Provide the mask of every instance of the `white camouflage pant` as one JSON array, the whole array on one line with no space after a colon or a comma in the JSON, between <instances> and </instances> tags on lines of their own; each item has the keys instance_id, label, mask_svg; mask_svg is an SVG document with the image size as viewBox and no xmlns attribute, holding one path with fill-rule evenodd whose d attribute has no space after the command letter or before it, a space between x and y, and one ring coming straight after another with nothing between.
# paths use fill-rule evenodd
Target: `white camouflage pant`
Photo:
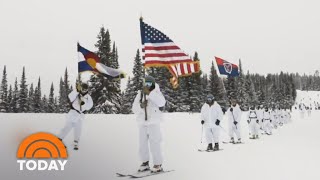
<instances>
[{"instance_id":1,"label":"white camouflage pant","mask_svg":"<svg viewBox=\"0 0 320 180\"><path fill-rule=\"evenodd\" d=\"M206 142L209 144L215 142L213 143L218 143L219 141L219 137L220 127L215 125L213 126L215 127L207 127L205 128L205 132Z\"/></svg>"},{"instance_id":2,"label":"white camouflage pant","mask_svg":"<svg viewBox=\"0 0 320 180\"><path fill-rule=\"evenodd\" d=\"M234 133L237 137L237 139L241 139L241 138L240 127L241 129L240 123L236 123L238 124L236 126L233 122L229 122L229 134L230 138L234 138Z\"/></svg>"},{"instance_id":3,"label":"white camouflage pant","mask_svg":"<svg viewBox=\"0 0 320 180\"><path fill-rule=\"evenodd\" d=\"M74 110L70 110L68 114L67 113L67 118L66 123L64 127L61 131L58 136L59 138L64 139L68 134L71 130L73 127L74 131L74 140L79 142L81 133L82 126L82 122L84 118L84 114L80 114L76 111Z\"/></svg>"},{"instance_id":4,"label":"white camouflage pant","mask_svg":"<svg viewBox=\"0 0 320 180\"><path fill-rule=\"evenodd\" d=\"M266 133L271 134L272 132L272 125L270 121L271 120L264 120L263 125L264 123L264 130Z\"/></svg>"},{"instance_id":5,"label":"white camouflage pant","mask_svg":"<svg viewBox=\"0 0 320 180\"><path fill-rule=\"evenodd\" d=\"M160 127L160 124L151 124L149 125L139 125L139 152L141 161L144 162L149 161L150 156L149 153L149 146L150 144L151 155L152 153L153 161L154 165L159 165L163 163L163 159L161 146L162 138Z\"/></svg>"},{"instance_id":6,"label":"white camouflage pant","mask_svg":"<svg viewBox=\"0 0 320 180\"><path fill-rule=\"evenodd\" d=\"M259 135L259 131L260 127L259 123L255 122L257 121L257 118L252 118L250 119L249 128L252 135Z\"/></svg>"}]
</instances>

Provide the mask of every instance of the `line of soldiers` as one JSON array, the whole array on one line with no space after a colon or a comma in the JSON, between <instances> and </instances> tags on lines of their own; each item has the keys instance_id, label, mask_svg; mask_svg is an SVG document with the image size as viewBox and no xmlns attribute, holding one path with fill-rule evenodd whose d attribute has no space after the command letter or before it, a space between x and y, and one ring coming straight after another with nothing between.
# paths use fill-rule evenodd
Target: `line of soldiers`
<instances>
[{"instance_id":1,"label":"line of soldiers","mask_svg":"<svg viewBox=\"0 0 320 180\"><path fill-rule=\"evenodd\" d=\"M219 150L219 141L220 131L225 129L219 125L223 118L223 113L227 114L228 120L228 134L230 138L230 143L236 144L237 143L241 143L241 126L240 124L242 112L236 100L234 99L231 100L231 107L227 111L223 112L223 110L212 94L207 95L205 104L201 107L201 123L205 129L205 133L206 141L208 144L207 151L215 151ZM277 129L277 127L287 123L291 120L291 116L289 111L285 109L277 108L279 109L273 108L269 109L268 107L263 108L263 106L261 105L256 107L254 106L250 107L250 109L247 115L247 120L249 127L250 139L259 139L260 130L262 134L272 135L272 129Z\"/></svg>"}]
</instances>

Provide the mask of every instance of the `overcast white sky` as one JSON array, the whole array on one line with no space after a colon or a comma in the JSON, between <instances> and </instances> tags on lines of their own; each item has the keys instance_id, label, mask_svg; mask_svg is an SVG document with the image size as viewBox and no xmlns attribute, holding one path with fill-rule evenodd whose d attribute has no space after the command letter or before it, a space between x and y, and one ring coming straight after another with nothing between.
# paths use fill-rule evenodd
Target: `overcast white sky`
<instances>
[{"instance_id":1,"label":"overcast white sky","mask_svg":"<svg viewBox=\"0 0 320 180\"><path fill-rule=\"evenodd\" d=\"M163 0L159 1L145 0L56 0L52 1L40 0L0 0L0 69L2 77L3 65L7 65L9 83L13 84L15 77L21 78L22 67L26 66L27 83L37 83L37 77L41 75L43 91L47 94L53 81L57 93L59 80L67 66L73 83L77 74L77 57L76 44L78 40L86 48L95 51L94 45L96 41L96 37L102 25L110 31L112 40L116 42L119 52L120 68L131 75L133 60L137 49L141 47L139 25L140 14L144 16L144 21L165 33L179 46L187 53L191 55L197 50L200 57L202 70L207 73L215 55L235 63L241 58L245 70L263 74L283 71L304 73L310 73L320 68L320 23L320 1L314 0L267 0L263 1L255 0L201 0L185 1Z\"/></svg>"}]
</instances>

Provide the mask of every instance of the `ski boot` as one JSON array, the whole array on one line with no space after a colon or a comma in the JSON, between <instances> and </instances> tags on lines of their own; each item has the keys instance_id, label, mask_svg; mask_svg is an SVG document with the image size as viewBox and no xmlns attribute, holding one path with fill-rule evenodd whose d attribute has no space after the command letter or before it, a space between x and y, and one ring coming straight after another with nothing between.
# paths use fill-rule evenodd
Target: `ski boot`
<instances>
[{"instance_id":1,"label":"ski boot","mask_svg":"<svg viewBox=\"0 0 320 180\"><path fill-rule=\"evenodd\" d=\"M78 145L78 141L74 140L74 150L78 150L79 149Z\"/></svg>"},{"instance_id":2,"label":"ski boot","mask_svg":"<svg viewBox=\"0 0 320 180\"><path fill-rule=\"evenodd\" d=\"M212 146L212 143L209 143L207 149L207 151L211 151L214 150Z\"/></svg>"},{"instance_id":3,"label":"ski boot","mask_svg":"<svg viewBox=\"0 0 320 180\"><path fill-rule=\"evenodd\" d=\"M241 138L238 138L238 142L237 140L236 144L241 144L242 142L241 143Z\"/></svg>"},{"instance_id":4,"label":"ski boot","mask_svg":"<svg viewBox=\"0 0 320 180\"><path fill-rule=\"evenodd\" d=\"M151 173L158 173L163 171L162 165L154 165L152 169L151 167Z\"/></svg>"},{"instance_id":5,"label":"ski boot","mask_svg":"<svg viewBox=\"0 0 320 180\"><path fill-rule=\"evenodd\" d=\"M150 170L149 163L149 161L145 161L147 162L144 162L141 164L139 170L138 168L138 172L142 172Z\"/></svg>"},{"instance_id":6,"label":"ski boot","mask_svg":"<svg viewBox=\"0 0 320 180\"><path fill-rule=\"evenodd\" d=\"M217 143L215 143L213 150L214 151L218 151L219 149L219 144Z\"/></svg>"},{"instance_id":7,"label":"ski boot","mask_svg":"<svg viewBox=\"0 0 320 180\"><path fill-rule=\"evenodd\" d=\"M231 137L230 143L235 144L235 142L233 137Z\"/></svg>"}]
</instances>

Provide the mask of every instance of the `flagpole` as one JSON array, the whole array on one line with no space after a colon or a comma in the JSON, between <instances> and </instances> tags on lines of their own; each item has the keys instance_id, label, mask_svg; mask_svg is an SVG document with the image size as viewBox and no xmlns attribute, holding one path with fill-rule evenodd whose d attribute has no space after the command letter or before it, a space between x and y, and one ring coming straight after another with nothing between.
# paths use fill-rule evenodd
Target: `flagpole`
<instances>
[{"instance_id":1,"label":"flagpole","mask_svg":"<svg viewBox=\"0 0 320 180\"><path fill-rule=\"evenodd\" d=\"M142 33L143 33L142 27L143 28L142 24L143 18L141 14L139 21L140 19L140 26L141 40L142 46L143 44L143 39L144 37ZM142 93L144 103L146 103L146 95L144 91L144 86L143 84L142 90L141 94ZM144 108L145 114L145 121L147 121L148 120L147 115L147 107L145 104ZM143 80L144 80L146 75L145 74L145 64L143 64ZM142 56L142 57L144 61L144 56ZM143 53L143 48L142 51Z\"/></svg>"},{"instance_id":2,"label":"flagpole","mask_svg":"<svg viewBox=\"0 0 320 180\"><path fill-rule=\"evenodd\" d=\"M144 108L145 112L145 121L147 121L148 120L147 115L147 107L145 104ZM144 85L142 90L143 92L144 103L145 101L146 103L146 95L144 91ZM145 66L143 69L143 79L145 79Z\"/></svg>"},{"instance_id":3,"label":"flagpole","mask_svg":"<svg viewBox=\"0 0 320 180\"><path fill-rule=\"evenodd\" d=\"M78 91L77 87L78 88L79 85L81 89L81 84L82 84L81 80L81 76L79 70L79 63L78 65L78 79L76 84L76 88ZM80 112L82 112L81 102L80 93L79 91L79 96L78 94L79 100ZM78 59L78 64L79 62L79 52L78 54L79 40L77 43L77 47Z\"/></svg>"}]
</instances>

